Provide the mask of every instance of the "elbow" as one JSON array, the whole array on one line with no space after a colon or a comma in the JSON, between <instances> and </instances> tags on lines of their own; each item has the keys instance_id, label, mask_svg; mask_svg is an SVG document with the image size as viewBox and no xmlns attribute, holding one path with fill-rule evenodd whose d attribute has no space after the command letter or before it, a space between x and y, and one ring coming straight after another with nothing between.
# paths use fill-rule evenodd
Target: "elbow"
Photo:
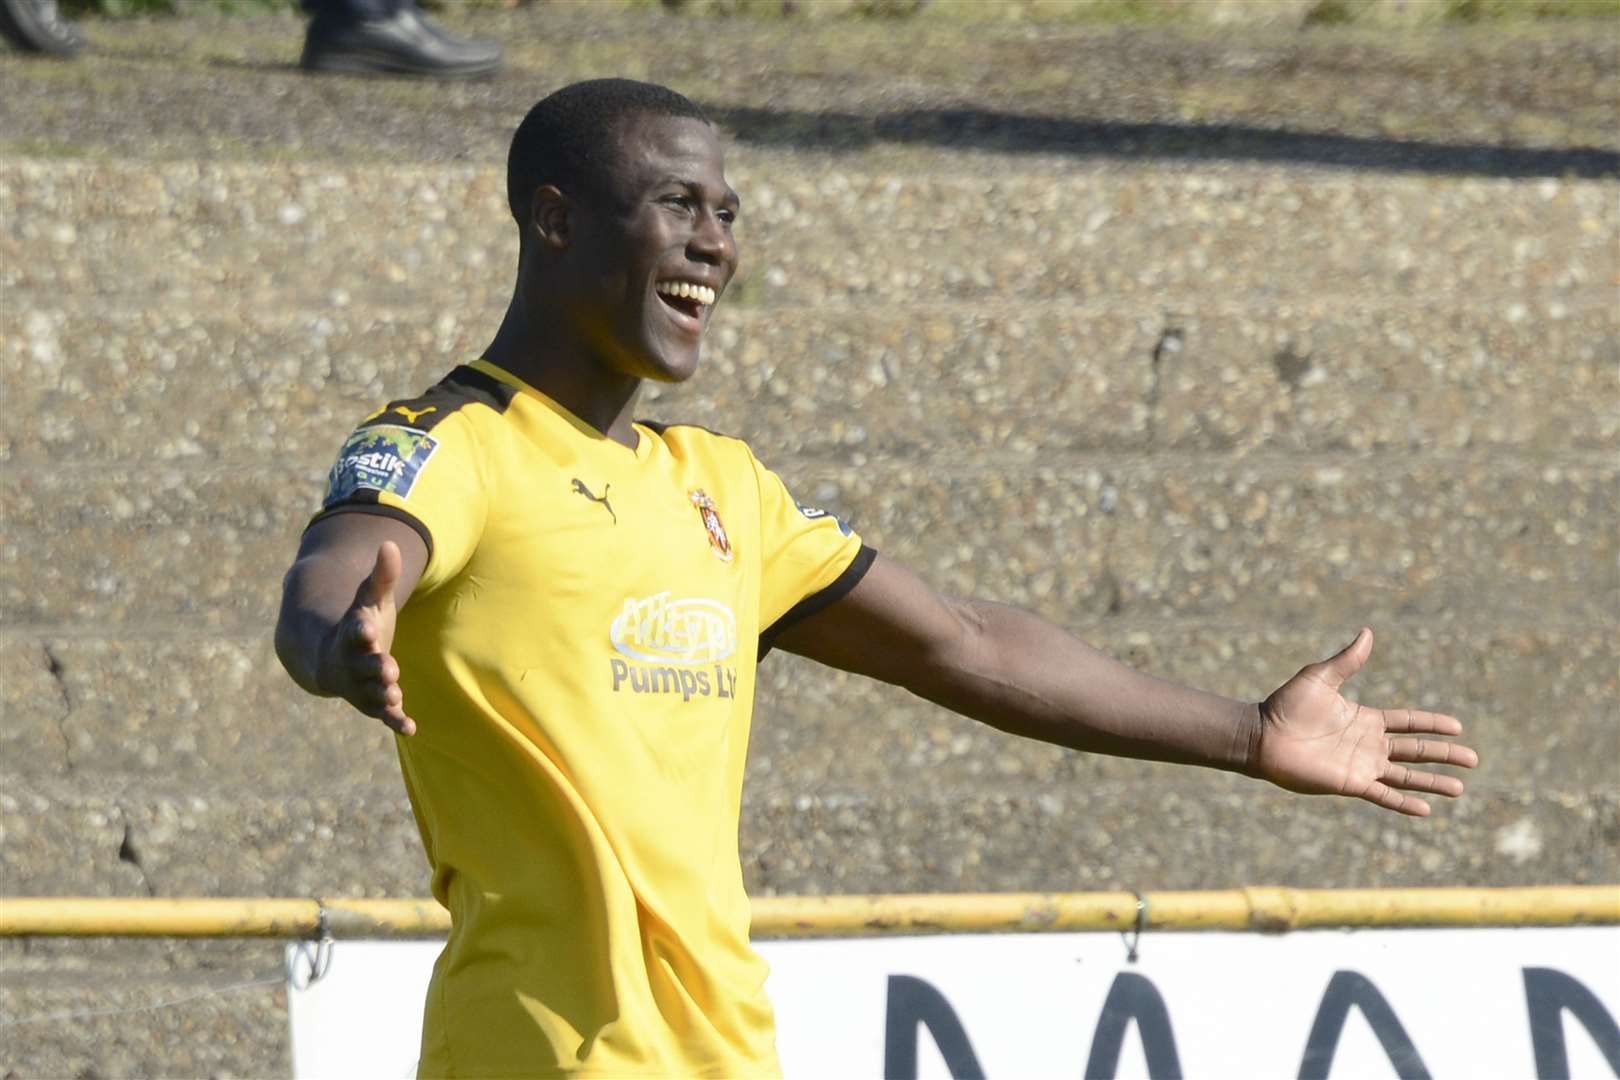
<instances>
[{"instance_id":1,"label":"elbow","mask_svg":"<svg viewBox=\"0 0 1620 1080\"><path fill-rule=\"evenodd\" d=\"M288 621L284 612L277 620L274 633L274 647L277 658L284 670L297 681L297 674L294 658L296 654L294 649L293 636L287 624Z\"/></svg>"},{"instance_id":2,"label":"elbow","mask_svg":"<svg viewBox=\"0 0 1620 1080\"><path fill-rule=\"evenodd\" d=\"M989 618L981 603L977 601L951 598L946 600L946 605L956 625L956 633L949 646L958 654L969 654L979 649L987 638L989 625Z\"/></svg>"},{"instance_id":3,"label":"elbow","mask_svg":"<svg viewBox=\"0 0 1620 1080\"><path fill-rule=\"evenodd\" d=\"M288 571L283 580L282 597L274 630L273 641L277 659L288 674L298 681L298 674L296 662L296 633L293 627L295 620L289 611L291 587L295 568Z\"/></svg>"},{"instance_id":4,"label":"elbow","mask_svg":"<svg viewBox=\"0 0 1620 1080\"><path fill-rule=\"evenodd\" d=\"M960 687L975 680L975 675L985 672L991 639L991 619L983 604L976 601L947 598L944 605L951 616L952 631L935 642L926 667L934 672L935 685Z\"/></svg>"}]
</instances>

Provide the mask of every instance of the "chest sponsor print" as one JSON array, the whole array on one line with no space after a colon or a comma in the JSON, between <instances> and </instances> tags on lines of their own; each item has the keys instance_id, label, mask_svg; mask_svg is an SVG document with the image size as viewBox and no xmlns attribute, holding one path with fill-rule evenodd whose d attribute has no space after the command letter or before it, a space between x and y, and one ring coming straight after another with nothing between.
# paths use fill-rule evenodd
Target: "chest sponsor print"
<instances>
[{"instance_id":1,"label":"chest sponsor print","mask_svg":"<svg viewBox=\"0 0 1620 1080\"><path fill-rule=\"evenodd\" d=\"M736 617L729 607L716 600L695 597L677 598L667 591L643 599L627 598L608 633L616 655L608 661L614 693L679 695L683 702L698 698L733 698L737 680L734 664L728 663L737 649Z\"/></svg>"},{"instance_id":2,"label":"chest sponsor print","mask_svg":"<svg viewBox=\"0 0 1620 1080\"><path fill-rule=\"evenodd\" d=\"M402 499L407 498L421 471L439 446L438 441L426 433L395 425L380 425L360 429L351 434L339 453L338 460L329 473L327 492L323 505L332 506L364 489L390 493Z\"/></svg>"},{"instance_id":3,"label":"chest sponsor print","mask_svg":"<svg viewBox=\"0 0 1620 1080\"><path fill-rule=\"evenodd\" d=\"M735 616L729 607L717 601L705 598L674 598L672 592L666 591L644 599L626 599L620 613L610 626L610 638L616 651L632 659L682 665L698 665L727 659L735 652L737 641Z\"/></svg>"}]
</instances>

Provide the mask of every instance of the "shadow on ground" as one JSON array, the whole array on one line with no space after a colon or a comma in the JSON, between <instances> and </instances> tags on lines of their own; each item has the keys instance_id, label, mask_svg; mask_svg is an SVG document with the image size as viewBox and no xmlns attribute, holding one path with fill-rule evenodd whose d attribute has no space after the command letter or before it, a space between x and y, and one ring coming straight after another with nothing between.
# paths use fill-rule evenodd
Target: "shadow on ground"
<instances>
[{"instance_id":1,"label":"shadow on ground","mask_svg":"<svg viewBox=\"0 0 1620 1080\"><path fill-rule=\"evenodd\" d=\"M1599 178L1620 176L1620 152L1591 147L1535 148L1469 143L1442 143L1293 131L1241 125L1194 125L1100 121L963 108L906 110L865 115L857 113L707 106L709 112L741 142L792 149L854 151L885 143L921 145L1002 153L1056 154L1118 159L1177 159L1195 162L1230 161L1330 166L1361 170L1518 178L1550 177Z\"/></svg>"}]
</instances>

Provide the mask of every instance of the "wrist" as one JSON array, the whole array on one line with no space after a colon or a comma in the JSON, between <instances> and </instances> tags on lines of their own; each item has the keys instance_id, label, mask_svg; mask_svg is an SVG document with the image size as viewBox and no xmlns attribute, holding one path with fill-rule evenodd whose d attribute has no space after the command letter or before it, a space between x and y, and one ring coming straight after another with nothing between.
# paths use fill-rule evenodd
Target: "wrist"
<instances>
[{"instance_id":1,"label":"wrist","mask_svg":"<svg viewBox=\"0 0 1620 1080\"><path fill-rule=\"evenodd\" d=\"M1233 770L1249 777L1262 778L1260 767L1260 755L1265 723L1263 703L1245 703L1239 711L1234 730L1234 759Z\"/></svg>"},{"instance_id":2,"label":"wrist","mask_svg":"<svg viewBox=\"0 0 1620 1080\"><path fill-rule=\"evenodd\" d=\"M323 625L321 620L310 618L283 635L278 632L277 650L284 667L295 683L306 692L319 697L341 696L335 684L335 643L342 624Z\"/></svg>"},{"instance_id":3,"label":"wrist","mask_svg":"<svg viewBox=\"0 0 1620 1080\"><path fill-rule=\"evenodd\" d=\"M341 696L336 684L335 662L337 657L337 638L342 625L341 622L324 629L317 639L317 643L310 668L311 691L318 696L327 697Z\"/></svg>"}]
</instances>

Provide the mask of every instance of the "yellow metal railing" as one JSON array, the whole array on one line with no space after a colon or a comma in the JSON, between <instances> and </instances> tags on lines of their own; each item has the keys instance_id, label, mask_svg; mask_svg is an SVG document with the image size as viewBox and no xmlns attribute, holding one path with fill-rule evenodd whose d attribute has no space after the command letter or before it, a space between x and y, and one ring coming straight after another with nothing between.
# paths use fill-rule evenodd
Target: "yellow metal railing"
<instances>
[{"instance_id":1,"label":"yellow metal railing","mask_svg":"<svg viewBox=\"0 0 1620 1080\"><path fill-rule=\"evenodd\" d=\"M1052 894L1021 893L949 895L941 894L754 898L753 932L760 937L928 933L1075 931L1142 928L1158 930L1293 930L1336 927L1450 927L1620 924L1620 885L1511 888L1447 888L1327 890L1256 887L1228 891ZM55 897L51 898L0 898L0 936L195 937L311 938L326 932L339 939L444 936L450 929L450 914L432 899L119 899Z\"/></svg>"}]
</instances>

